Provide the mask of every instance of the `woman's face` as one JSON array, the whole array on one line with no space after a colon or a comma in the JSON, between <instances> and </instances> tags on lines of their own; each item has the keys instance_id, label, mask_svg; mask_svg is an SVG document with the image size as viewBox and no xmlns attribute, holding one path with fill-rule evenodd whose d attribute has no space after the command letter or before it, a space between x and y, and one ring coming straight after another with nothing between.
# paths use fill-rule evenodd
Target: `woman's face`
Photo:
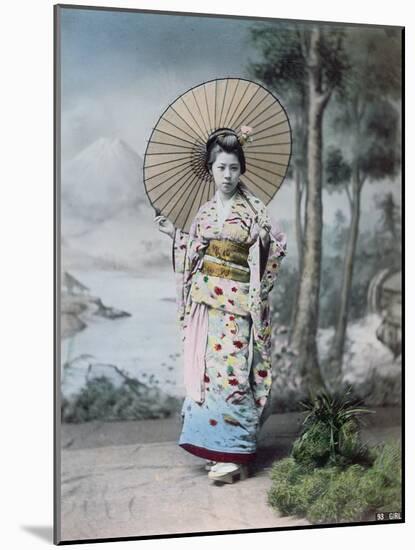
<instances>
[{"instance_id":1,"label":"woman's face","mask_svg":"<svg viewBox=\"0 0 415 550\"><path fill-rule=\"evenodd\" d=\"M239 178L241 174L241 169L238 157L233 153L222 152L218 153L215 160L212 165L211 172L213 176L217 189L221 191L225 195L232 196L239 181Z\"/></svg>"}]
</instances>

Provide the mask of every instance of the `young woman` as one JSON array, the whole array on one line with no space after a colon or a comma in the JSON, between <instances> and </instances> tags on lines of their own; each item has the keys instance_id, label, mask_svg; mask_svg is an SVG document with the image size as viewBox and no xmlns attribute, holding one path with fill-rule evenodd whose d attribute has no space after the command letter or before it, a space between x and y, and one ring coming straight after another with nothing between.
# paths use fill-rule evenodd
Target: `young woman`
<instances>
[{"instance_id":1,"label":"young woman","mask_svg":"<svg viewBox=\"0 0 415 550\"><path fill-rule=\"evenodd\" d=\"M212 463L208 476L212 479L228 482L248 476L248 466L256 457L257 439L264 407L271 393L271 331L268 295L273 286L282 259L286 253L286 237L269 217L262 201L250 193L239 179L246 169L243 148L236 133L230 129L219 129L212 134L206 144L206 168L213 177L217 190L212 199L202 205L193 221L189 234L173 227L172 223L163 216L154 218L160 230L173 238L173 257L177 286L177 303L184 347L184 363L186 395L182 409L183 424L179 445L190 453L208 460ZM252 353L248 352L252 334Z\"/></svg>"}]
</instances>

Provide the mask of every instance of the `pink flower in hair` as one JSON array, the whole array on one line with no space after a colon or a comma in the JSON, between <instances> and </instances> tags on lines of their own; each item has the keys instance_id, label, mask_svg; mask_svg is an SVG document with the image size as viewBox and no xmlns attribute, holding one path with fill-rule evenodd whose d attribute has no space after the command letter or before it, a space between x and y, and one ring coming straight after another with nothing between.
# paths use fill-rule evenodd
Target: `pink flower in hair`
<instances>
[{"instance_id":1,"label":"pink flower in hair","mask_svg":"<svg viewBox=\"0 0 415 550\"><path fill-rule=\"evenodd\" d=\"M253 128L248 126L241 126L241 128L240 129L242 134L249 135L253 132Z\"/></svg>"}]
</instances>

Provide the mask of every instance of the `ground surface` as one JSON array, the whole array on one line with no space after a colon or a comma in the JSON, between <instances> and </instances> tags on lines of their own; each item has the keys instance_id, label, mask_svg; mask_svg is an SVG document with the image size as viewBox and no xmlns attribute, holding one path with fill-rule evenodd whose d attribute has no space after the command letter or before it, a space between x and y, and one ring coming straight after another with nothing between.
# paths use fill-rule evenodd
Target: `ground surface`
<instances>
[{"instance_id":1,"label":"ground surface","mask_svg":"<svg viewBox=\"0 0 415 550\"><path fill-rule=\"evenodd\" d=\"M260 434L258 458L248 479L231 484L220 484L210 481L204 468L205 461L188 453L177 445L181 425L179 417L163 420L106 423L94 422L78 425L62 425L61 477L61 541L88 539L237 530L305 525L309 522L304 518L282 516L268 505L266 494L271 485L269 474L273 462L289 455L292 443L300 431L303 415L299 413L287 413L269 416ZM370 444L401 439L401 427L400 408L376 409L376 414L367 416L367 426L362 429L362 439Z\"/></svg>"}]
</instances>

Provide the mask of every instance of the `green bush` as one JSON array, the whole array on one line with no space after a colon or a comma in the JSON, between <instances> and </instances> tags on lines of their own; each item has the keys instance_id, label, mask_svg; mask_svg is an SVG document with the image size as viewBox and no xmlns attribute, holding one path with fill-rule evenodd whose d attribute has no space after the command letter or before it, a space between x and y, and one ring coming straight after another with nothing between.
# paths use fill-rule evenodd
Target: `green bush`
<instances>
[{"instance_id":1,"label":"green bush","mask_svg":"<svg viewBox=\"0 0 415 550\"><path fill-rule=\"evenodd\" d=\"M372 468L368 469L365 475L362 485L362 489L365 495L365 499L369 507L374 511L401 511L402 506L401 495L401 479L402 475L401 466L401 453L399 444L395 442L384 446L378 446L374 449L376 456ZM385 507L385 499L387 503Z\"/></svg>"},{"instance_id":2,"label":"green bush","mask_svg":"<svg viewBox=\"0 0 415 550\"><path fill-rule=\"evenodd\" d=\"M311 523L337 523L357 521L373 517L376 511L401 512L401 470L400 449L397 443L390 443L369 448L361 443L359 428L359 416L363 413L372 412L359 406L357 402L350 398L351 386L343 396L331 396L324 392L304 402L303 406L308 412L304 420L302 433L292 446L291 456L274 464L271 471L272 486L268 493L268 503L284 514L294 514L305 516Z\"/></svg>"},{"instance_id":3,"label":"green bush","mask_svg":"<svg viewBox=\"0 0 415 550\"><path fill-rule=\"evenodd\" d=\"M312 501L320 497L323 493L332 474L332 469L328 468L322 469L314 469L305 465L301 465L295 461L291 456L274 464L271 471L272 486L268 494L268 503L273 507L277 509L284 514L295 514L303 516L306 515Z\"/></svg>"},{"instance_id":4,"label":"green bush","mask_svg":"<svg viewBox=\"0 0 415 550\"><path fill-rule=\"evenodd\" d=\"M361 482L366 470L361 465L353 464L343 470L335 469L321 497L311 502L308 511L307 516L312 523L337 523L355 521L361 519L366 507L364 496L361 489Z\"/></svg>"},{"instance_id":5,"label":"green bush","mask_svg":"<svg viewBox=\"0 0 415 550\"><path fill-rule=\"evenodd\" d=\"M61 408L62 422L73 423L78 423L95 420L109 421L130 420L137 420L155 418L166 418L174 411L179 411L180 403L176 398L163 395L160 390L145 385L132 378L126 379L119 387L115 387L113 383L105 376L101 376L88 381L78 394L71 400L63 399Z\"/></svg>"},{"instance_id":6,"label":"green bush","mask_svg":"<svg viewBox=\"0 0 415 550\"><path fill-rule=\"evenodd\" d=\"M322 421L317 421L309 427L310 428L303 433L303 435L294 442L291 455L298 463L317 467L325 465L328 461L330 456L330 427Z\"/></svg>"},{"instance_id":7,"label":"green bush","mask_svg":"<svg viewBox=\"0 0 415 550\"><path fill-rule=\"evenodd\" d=\"M272 485L267 495L268 503L284 515L294 514L304 516L312 523L340 523L365 520L373 518L376 511L401 512L401 475L399 446L395 443L388 443L369 450L375 458L372 467L365 467L359 464L352 464L345 467L337 466L312 467L308 464L299 464L292 456L274 464L271 471Z\"/></svg>"},{"instance_id":8,"label":"green bush","mask_svg":"<svg viewBox=\"0 0 415 550\"><path fill-rule=\"evenodd\" d=\"M362 414L374 412L362 407L360 401L351 398L352 386L348 387L343 395L330 395L325 390L301 403L307 414L304 420L302 433L293 446L292 455L298 462L319 467L330 465L344 466L348 464L359 463L363 465L368 465L373 461L366 446L361 443L359 431L359 419Z\"/></svg>"}]
</instances>

